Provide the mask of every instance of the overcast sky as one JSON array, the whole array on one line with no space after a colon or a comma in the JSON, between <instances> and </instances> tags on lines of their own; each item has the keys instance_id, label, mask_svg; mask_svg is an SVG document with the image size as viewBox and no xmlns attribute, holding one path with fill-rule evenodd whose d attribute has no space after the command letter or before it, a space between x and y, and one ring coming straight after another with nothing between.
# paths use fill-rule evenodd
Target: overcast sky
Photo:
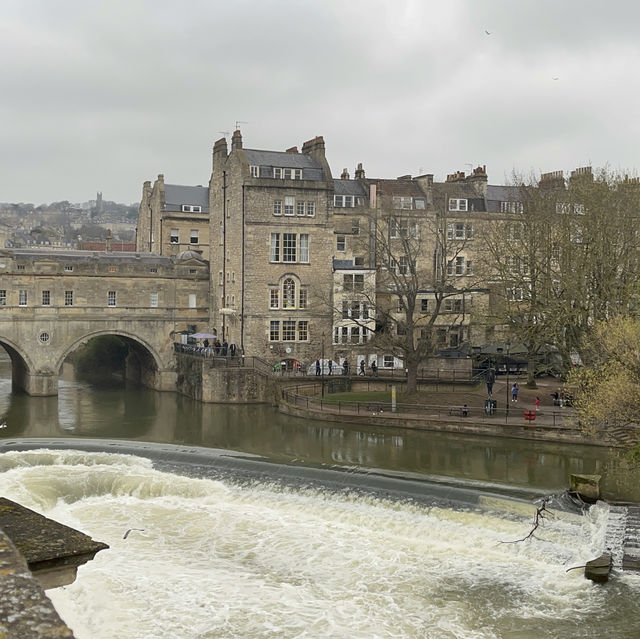
<instances>
[{"instance_id":1,"label":"overcast sky","mask_svg":"<svg viewBox=\"0 0 640 639\"><path fill-rule=\"evenodd\" d=\"M395 177L405 174L433 173L441 181L448 173L486 163L490 183L503 184L515 168L520 172L566 170L588 164L635 171L640 137L640 4L637 0L603 1L581 0L103 0L0 0L0 201L41 203L64 199L77 202L92 199L99 189L106 199L127 203L139 201L142 182L164 172L166 183L207 184L210 172L212 143L240 124L246 148L282 150L322 134L334 177L362 162L368 177Z\"/></svg>"}]
</instances>

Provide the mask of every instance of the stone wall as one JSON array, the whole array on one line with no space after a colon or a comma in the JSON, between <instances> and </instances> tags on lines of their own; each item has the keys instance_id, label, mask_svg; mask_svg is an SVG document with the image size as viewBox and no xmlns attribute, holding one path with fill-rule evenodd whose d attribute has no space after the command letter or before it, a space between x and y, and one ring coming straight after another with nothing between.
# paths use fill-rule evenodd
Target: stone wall
<instances>
[{"instance_id":1,"label":"stone wall","mask_svg":"<svg viewBox=\"0 0 640 639\"><path fill-rule=\"evenodd\" d=\"M276 384L270 376L256 369L238 366L220 367L216 366L219 360L212 360L185 354L176 354L177 378L176 387L178 392L199 401L206 403L263 403L276 404Z\"/></svg>"}]
</instances>

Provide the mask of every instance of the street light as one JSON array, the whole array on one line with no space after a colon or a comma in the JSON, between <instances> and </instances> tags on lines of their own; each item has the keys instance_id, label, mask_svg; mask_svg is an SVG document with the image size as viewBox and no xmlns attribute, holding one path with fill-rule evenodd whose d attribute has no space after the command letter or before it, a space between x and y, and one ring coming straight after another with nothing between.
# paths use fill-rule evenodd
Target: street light
<instances>
[{"instance_id":1,"label":"street light","mask_svg":"<svg viewBox=\"0 0 640 639\"><path fill-rule=\"evenodd\" d=\"M325 391L324 384L324 370L325 348L325 333L323 330L322 335L322 347L321 370L321 397L324 398Z\"/></svg>"},{"instance_id":2,"label":"street light","mask_svg":"<svg viewBox=\"0 0 640 639\"><path fill-rule=\"evenodd\" d=\"M510 390L509 385L509 364L510 342L505 342L506 350L506 356L505 360L506 372L506 394L505 415L505 419L508 419L509 411L509 394ZM496 349L498 353L503 353L503 347L499 347Z\"/></svg>"}]
</instances>

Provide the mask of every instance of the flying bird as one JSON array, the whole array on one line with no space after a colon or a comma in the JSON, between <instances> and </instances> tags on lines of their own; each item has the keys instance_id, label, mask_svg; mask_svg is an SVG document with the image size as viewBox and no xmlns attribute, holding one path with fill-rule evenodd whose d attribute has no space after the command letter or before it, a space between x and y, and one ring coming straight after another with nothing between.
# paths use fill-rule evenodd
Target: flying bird
<instances>
[{"instance_id":1,"label":"flying bird","mask_svg":"<svg viewBox=\"0 0 640 639\"><path fill-rule=\"evenodd\" d=\"M132 528L126 531L123 537L123 539L127 539L127 538L132 531L144 531L144 529Z\"/></svg>"},{"instance_id":2,"label":"flying bird","mask_svg":"<svg viewBox=\"0 0 640 639\"><path fill-rule=\"evenodd\" d=\"M485 30L485 34L488 35L492 35L490 34L492 33L487 30Z\"/></svg>"},{"instance_id":3,"label":"flying bird","mask_svg":"<svg viewBox=\"0 0 640 639\"><path fill-rule=\"evenodd\" d=\"M559 77L552 77L552 81L553 79L554 81L559 80Z\"/></svg>"}]
</instances>

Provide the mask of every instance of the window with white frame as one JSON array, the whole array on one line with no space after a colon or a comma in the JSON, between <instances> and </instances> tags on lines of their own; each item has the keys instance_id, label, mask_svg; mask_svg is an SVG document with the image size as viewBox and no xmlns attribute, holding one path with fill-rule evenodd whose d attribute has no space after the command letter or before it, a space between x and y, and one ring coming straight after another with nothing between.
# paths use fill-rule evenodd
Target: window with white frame
<instances>
[{"instance_id":1,"label":"window with white frame","mask_svg":"<svg viewBox=\"0 0 640 639\"><path fill-rule=\"evenodd\" d=\"M306 215L310 217L316 216L315 215L315 202L309 201L306 204Z\"/></svg>"},{"instance_id":2,"label":"window with white frame","mask_svg":"<svg viewBox=\"0 0 640 639\"><path fill-rule=\"evenodd\" d=\"M500 201L500 213L523 213L523 203L515 201Z\"/></svg>"},{"instance_id":3,"label":"window with white frame","mask_svg":"<svg viewBox=\"0 0 640 639\"><path fill-rule=\"evenodd\" d=\"M149 304L151 308L157 308L158 306L158 301L159 297L158 296L158 292L150 292L149 300Z\"/></svg>"},{"instance_id":4,"label":"window with white frame","mask_svg":"<svg viewBox=\"0 0 640 639\"><path fill-rule=\"evenodd\" d=\"M473 260L467 259L465 261L465 274L468 276L473 275Z\"/></svg>"},{"instance_id":5,"label":"window with white frame","mask_svg":"<svg viewBox=\"0 0 640 639\"><path fill-rule=\"evenodd\" d=\"M116 291L108 291L108 299L107 299L109 308L110 307L115 307L116 305Z\"/></svg>"},{"instance_id":6,"label":"window with white frame","mask_svg":"<svg viewBox=\"0 0 640 639\"><path fill-rule=\"evenodd\" d=\"M190 232L190 243L193 244L198 244L199 242L199 231L196 229L192 229Z\"/></svg>"},{"instance_id":7,"label":"window with white frame","mask_svg":"<svg viewBox=\"0 0 640 639\"><path fill-rule=\"evenodd\" d=\"M288 309L295 308L296 294L296 286L295 281L291 278L287 278L283 281L282 290L282 305L284 309Z\"/></svg>"},{"instance_id":8,"label":"window with white frame","mask_svg":"<svg viewBox=\"0 0 640 639\"><path fill-rule=\"evenodd\" d=\"M471 223L459 222L453 222L447 224L447 238L451 240L458 240L473 239L473 227Z\"/></svg>"},{"instance_id":9,"label":"window with white frame","mask_svg":"<svg viewBox=\"0 0 640 639\"><path fill-rule=\"evenodd\" d=\"M429 309L429 300L427 299L422 299L420 300L421 304L421 312L423 313L427 313Z\"/></svg>"},{"instance_id":10,"label":"window with white frame","mask_svg":"<svg viewBox=\"0 0 640 639\"><path fill-rule=\"evenodd\" d=\"M426 203L424 198L414 198L414 203L415 209L420 210L424 210L426 207Z\"/></svg>"},{"instance_id":11,"label":"window with white frame","mask_svg":"<svg viewBox=\"0 0 640 639\"><path fill-rule=\"evenodd\" d=\"M0 306L6 306L6 289L0 289Z\"/></svg>"},{"instance_id":12,"label":"window with white frame","mask_svg":"<svg viewBox=\"0 0 640 639\"><path fill-rule=\"evenodd\" d=\"M27 306L27 302L28 298L27 291L26 289L20 289L19 292L19 298L18 302L19 306Z\"/></svg>"},{"instance_id":13,"label":"window with white frame","mask_svg":"<svg viewBox=\"0 0 640 639\"><path fill-rule=\"evenodd\" d=\"M393 196L393 208L396 209L413 210L413 197L403 196Z\"/></svg>"},{"instance_id":14,"label":"window with white frame","mask_svg":"<svg viewBox=\"0 0 640 639\"><path fill-rule=\"evenodd\" d=\"M175 244L179 243L179 229L175 228L172 228L170 232L170 243Z\"/></svg>"},{"instance_id":15,"label":"window with white frame","mask_svg":"<svg viewBox=\"0 0 640 639\"><path fill-rule=\"evenodd\" d=\"M346 236L344 235L337 235L336 238L336 250L340 252L344 252L346 249Z\"/></svg>"},{"instance_id":16,"label":"window with white frame","mask_svg":"<svg viewBox=\"0 0 640 639\"><path fill-rule=\"evenodd\" d=\"M309 234L299 234L300 253L300 257L299 259L300 263L309 263Z\"/></svg>"},{"instance_id":17,"label":"window with white frame","mask_svg":"<svg viewBox=\"0 0 640 639\"><path fill-rule=\"evenodd\" d=\"M71 290L65 290L64 293L64 305L67 306L73 306L73 291Z\"/></svg>"},{"instance_id":18,"label":"window with white frame","mask_svg":"<svg viewBox=\"0 0 640 639\"><path fill-rule=\"evenodd\" d=\"M73 266L71 265L65 265L64 267L64 271L67 272L72 272L73 270Z\"/></svg>"},{"instance_id":19,"label":"window with white frame","mask_svg":"<svg viewBox=\"0 0 640 639\"><path fill-rule=\"evenodd\" d=\"M280 341L280 322L276 320L270 321L269 338L270 341Z\"/></svg>"},{"instance_id":20,"label":"window with white frame","mask_svg":"<svg viewBox=\"0 0 640 639\"><path fill-rule=\"evenodd\" d=\"M444 301L444 312L462 313L464 309L463 299L451 298L446 298Z\"/></svg>"},{"instance_id":21,"label":"window with white frame","mask_svg":"<svg viewBox=\"0 0 640 639\"><path fill-rule=\"evenodd\" d=\"M459 256L452 260L448 261L447 266L447 274L452 275L461 276L467 274L466 269L465 263L465 259L463 256Z\"/></svg>"},{"instance_id":22,"label":"window with white frame","mask_svg":"<svg viewBox=\"0 0 640 639\"><path fill-rule=\"evenodd\" d=\"M305 215L305 202L301 200L297 200L296 203L296 215L300 217Z\"/></svg>"},{"instance_id":23,"label":"window with white frame","mask_svg":"<svg viewBox=\"0 0 640 639\"><path fill-rule=\"evenodd\" d=\"M356 202L356 198L352 195L334 195L334 207L341 208L351 208L355 207Z\"/></svg>"},{"instance_id":24,"label":"window with white frame","mask_svg":"<svg viewBox=\"0 0 640 639\"><path fill-rule=\"evenodd\" d=\"M42 306L50 306L51 301L51 297L50 290L43 290L42 293Z\"/></svg>"},{"instance_id":25,"label":"window with white frame","mask_svg":"<svg viewBox=\"0 0 640 639\"><path fill-rule=\"evenodd\" d=\"M308 321L304 320L298 322L298 341L308 341Z\"/></svg>"},{"instance_id":26,"label":"window with white frame","mask_svg":"<svg viewBox=\"0 0 640 639\"><path fill-rule=\"evenodd\" d=\"M299 308L302 309L306 309L308 306L308 292L307 288L305 288L301 287L299 293Z\"/></svg>"},{"instance_id":27,"label":"window with white frame","mask_svg":"<svg viewBox=\"0 0 640 639\"><path fill-rule=\"evenodd\" d=\"M270 309L279 309L279 289L274 287L269 290L269 305Z\"/></svg>"},{"instance_id":28,"label":"window with white frame","mask_svg":"<svg viewBox=\"0 0 640 639\"><path fill-rule=\"evenodd\" d=\"M413 238L417 237L417 222L403 218L391 218L389 225L390 236L392 239L403 238Z\"/></svg>"},{"instance_id":29,"label":"window with white frame","mask_svg":"<svg viewBox=\"0 0 640 639\"><path fill-rule=\"evenodd\" d=\"M250 174L251 176L256 178L260 177L260 167L257 165L250 165Z\"/></svg>"},{"instance_id":30,"label":"window with white frame","mask_svg":"<svg viewBox=\"0 0 640 639\"><path fill-rule=\"evenodd\" d=\"M524 289L521 287L510 287L506 289L506 296L508 301L522 301L524 298Z\"/></svg>"},{"instance_id":31,"label":"window with white frame","mask_svg":"<svg viewBox=\"0 0 640 639\"><path fill-rule=\"evenodd\" d=\"M406 256L400 256L398 263L398 268L399 274L403 275L407 275L415 273L415 261L410 259Z\"/></svg>"},{"instance_id":32,"label":"window with white frame","mask_svg":"<svg viewBox=\"0 0 640 639\"><path fill-rule=\"evenodd\" d=\"M294 209L295 201L294 197L290 196L286 196L284 202L284 216L294 216Z\"/></svg>"},{"instance_id":33,"label":"window with white frame","mask_svg":"<svg viewBox=\"0 0 640 639\"><path fill-rule=\"evenodd\" d=\"M201 212L203 208L199 205L187 205L183 204L180 209L184 212Z\"/></svg>"},{"instance_id":34,"label":"window with white frame","mask_svg":"<svg viewBox=\"0 0 640 639\"><path fill-rule=\"evenodd\" d=\"M449 198L449 211L468 211L468 200L460 198Z\"/></svg>"},{"instance_id":35,"label":"window with white frame","mask_svg":"<svg viewBox=\"0 0 640 639\"><path fill-rule=\"evenodd\" d=\"M296 321L292 320L284 320L282 323L282 341L295 341L296 337Z\"/></svg>"},{"instance_id":36,"label":"window with white frame","mask_svg":"<svg viewBox=\"0 0 640 639\"><path fill-rule=\"evenodd\" d=\"M274 200L273 205L273 214L274 216L278 216L282 215L282 200L276 199L278 200Z\"/></svg>"},{"instance_id":37,"label":"window with white frame","mask_svg":"<svg viewBox=\"0 0 640 639\"><path fill-rule=\"evenodd\" d=\"M385 368L393 368L394 364L394 356L392 355L383 355L383 360L382 367Z\"/></svg>"},{"instance_id":38,"label":"window with white frame","mask_svg":"<svg viewBox=\"0 0 640 639\"><path fill-rule=\"evenodd\" d=\"M297 237L295 233L282 233L283 242L282 261L285 262L297 262Z\"/></svg>"},{"instance_id":39,"label":"window with white frame","mask_svg":"<svg viewBox=\"0 0 640 639\"><path fill-rule=\"evenodd\" d=\"M346 291L355 291L360 292L364 290L364 274L344 274L343 279L343 289Z\"/></svg>"},{"instance_id":40,"label":"window with white frame","mask_svg":"<svg viewBox=\"0 0 640 639\"><path fill-rule=\"evenodd\" d=\"M273 177L277 179L298 180L302 179L302 169L298 169L277 167L273 167Z\"/></svg>"},{"instance_id":41,"label":"window with white frame","mask_svg":"<svg viewBox=\"0 0 640 639\"><path fill-rule=\"evenodd\" d=\"M271 233L270 254L270 262L279 262L281 258L281 243L280 245L281 237L281 233Z\"/></svg>"}]
</instances>

